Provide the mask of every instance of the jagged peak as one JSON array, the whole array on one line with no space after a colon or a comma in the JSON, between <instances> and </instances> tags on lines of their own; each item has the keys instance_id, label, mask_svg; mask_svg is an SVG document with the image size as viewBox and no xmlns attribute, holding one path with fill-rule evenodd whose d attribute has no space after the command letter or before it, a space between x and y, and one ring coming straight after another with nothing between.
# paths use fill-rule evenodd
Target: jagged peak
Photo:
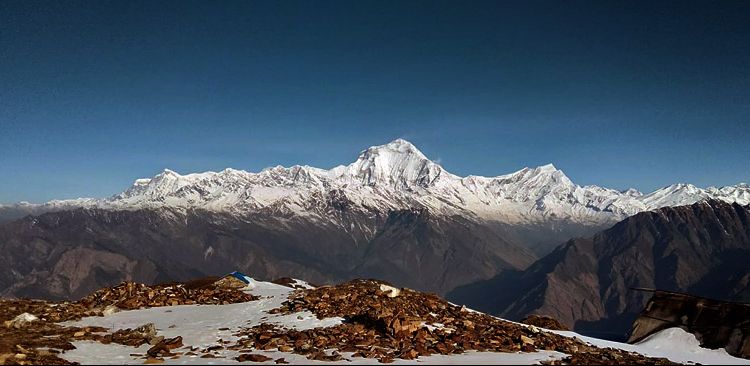
<instances>
[{"instance_id":1,"label":"jagged peak","mask_svg":"<svg viewBox=\"0 0 750 366\"><path fill-rule=\"evenodd\" d=\"M692 184L686 183L677 183L662 188L655 191L645 196L658 196L663 195L669 193L694 194L698 194L706 192L705 190Z\"/></svg>"},{"instance_id":2,"label":"jagged peak","mask_svg":"<svg viewBox=\"0 0 750 366\"><path fill-rule=\"evenodd\" d=\"M704 189L685 183L675 184L645 195L634 189L620 191L594 186L579 187L552 163L531 168L526 167L516 172L496 177L470 176L462 178L445 171L439 164L429 159L409 141L399 138L382 145L373 146L363 151L355 162L325 170L304 165L268 167L259 173L227 168L218 173L210 171L183 175L167 168L153 177L138 179L124 192L105 200L107 204L126 206L151 202L168 205L208 205L213 208L244 207L251 205L267 205L286 197L270 187L282 186L301 190L301 197L315 189L340 189L363 190L355 192L362 201L385 202L397 197L404 198L404 202L425 202L443 207L463 207L491 218L498 213L494 206L510 202L515 206L525 201L541 205L534 210L556 210L563 215L589 215L588 208L594 205L597 210L607 211L613 201L618 207L618 213L631 214L646 209L693 203L702 198L711 197L748 203L750 198L747 184L743 183L718 189ZM518 209L519 218L527 213ZM134 198L117 203L117 199Z\"/></svg>"},{"instance_id":3,"label":"jagged peak","mask_svg":"<svg viewBox=\"0 0 750 366\"><path fill-rule=\"evenodd\" d=\"M415 145L410 142L409 141L402 138L398 138L382 146L386 146L398 149L401 149L418 150Z\"/></svg>"},{"instance_id":4,"label":"jagged peak","mask_svg":"<svg viewBox=\"0 0 750 366\"><path fill-rule=\"evenodd\" d=\"M709 187L706 189L712 190L710 189L717 190L724 190L739 189L743 190L750 189L750 185L746 183L741 182L734 185L730 185L718 187L714 186Z\"/></svg>"},{"instance_id":5,"label":"jagged peak","mask_svg":"<svg viewBox=\"0 0 750 366\"><path fill-rule=\"evenodd\" d=\"M263 169L259 174L267 174L271 173L280 174L297 174L301 172L307 174L324 174L329 171L307 165L294 165L287 167L280 165L276 165L276 166ZM242 171L247 174L253 174L249 173Z\"/></svg>"},{"instance_id":6,"label":"jagged peak","mask_svg":"<svg viewBox=\"0 0 750 366\"><path fill-rule=\"evenodd\" d=\"M222 169L221 173L228 174L243 174L248 173L243 170L240 170L227 167L223 171Z\"/></svg>"},{"instance_id":7,"label":"jagged peak","mask_svg":"<svg viewBox=\"0 0 750 366\"><path fill-rule=\"evenodd\" d=\"M181 176L180 174L174 171L167 168L166 168L158 175L161 176L177 176L177 177Z\"/></svg>"},{"instance_id":8,"label":"jagged peak","mask_svg":"<svg viewBox=\"0 0 750 366\"><path fill-rule=\"evenodd\" d=\"M628 188L628 189L620 191L620 193L632 197L639 197L643 196L643 193L640 191L634 188Z\"/></svg>"},{"instance_id":9,"label":"jagged peak","mask_svg":"<svg viewBox=\"0 0 750 366\"><path fill-rule=\"evenodd\" d=\"M699 189L698 187L692 184L688 183L676 183L671 185L664 187L664 189L676 190L689 189Z\"/></svg>"},{"instance_id":10,"label":"jagged peak","mask_svg":"<svg viewBox=\"0 0 750 366\"><path fill-rule=\"evenodd\" d=\"M735 202L728 202L724 200L708 197L696 200L695 202L676 205L672 205L659 207L651 210L653 212L670 213L668 212L680 211L684 210L688 208L708 208L713 209L729 207L733 204L738 204Z\"/></svg>"},{"instance_id":11,"label":"jagged peak","mask_svg":"<svg viewBox=\"0 0 750 366\"><path fill-rule=\"evenodd\" d=\"M554 172L559 171L552 163L550 163L543 165L533 169L540 172L545 172L550 173Z\"/></svg>"},{"instance_id":12,"label":"jagged peak","mask_svg":"<svg viewBox=\"0 0 750 366\"><path fill-rule=\"evenodd\" d=\"M426 188L445 172L440 165L427 158L422 152L409 142L403 139L397 139L384 145L373 146L363 151L355 162L346 167L341 176L345 179L349 179L369 185L386 184L400 186L411 186L415 183Z\"/></svg>"},{"instance_id":13,"label":"jagged peak","mask_svg":"<svg viewBox=\"0 0 750 366\"><path fill-rule=\"evenodd\" d=\"M504 181L533 180L539 180L537 179L556 181L571 186L575 185L563 171L557 168L552 164L548 164L540 166L534 168L526 167L513 173L507 174L494 178Z\"/></svg>"},{"instance_id":14,"label":"jagged peak","mask_svg":"<svg viewBox=\"0 0 750 366\"><path fill-rule=\"evenodd\" d=\"M498 177L504 177L516 175L529 173L534 174L543 174L564 173L553 164L550 163L532 168L527 166L515 172L508 174L500 176Z\"/></svg>"},{"instance_id":15,"label":"jagged peak","mask_svg":"<svg viewBox=\"0 0 750 366\"><path fill-rule=\"evenodd\" d=\"M282 171L283 171L287 169L283 166L279 164L280 165L275 165L277 166L263 168L260 172L261 173L275 172Z\"/></svg>"},{"instance_id":16,"label":"jagged peak","mask_svg":"<svg viewBox=\"0 0 750 366\"><path fill-rule=\"evenodd\" d=\"M386 144L373 146L361 152L358 159L367 158L374 155L401 155L408 156L413 155L422 159L428 159L413 143L401 138L398 138Z\"/></svg>"},{"instance_id":17,"label":"jagged peak","mask_svg":"<svg viewBox=\"0 0 750 366\"><path fill-rule=\"evenodd\" d=\"M157 174L151 178L138 178L134 180L130 188L126 191L121 193L120 195L126 194L134 189L144 188L152 183L157 183L161 181L168 176L173 176L175 177L179 175L173 171L168 169L164 169L163 171Z\"/></svg>"}]
</instances>

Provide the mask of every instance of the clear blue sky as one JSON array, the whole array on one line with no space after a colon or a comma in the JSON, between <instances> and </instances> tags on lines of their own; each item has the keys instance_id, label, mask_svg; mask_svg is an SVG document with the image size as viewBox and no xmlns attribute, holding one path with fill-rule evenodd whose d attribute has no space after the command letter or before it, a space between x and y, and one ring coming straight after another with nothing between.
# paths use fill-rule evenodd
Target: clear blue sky
<instances>
[{"instance_id":1,"label":"clear blue sky","mask_svg":"<svg viewBox=\"0 0 750 366\"><path fill-rule=\"evenodd\" d=\"M496 175L551 162L579 183L648 191L678 181L705 186L750 182L750 1L685 2L645 1L469 1L297 1L84 1L1 1L0 6L0 202L111 195L125 189L136 178L154 175L166 167L184 173L230 167L254 171L273 165L305 164L326 168L353 161L361 149L400 137L408 139L450 171L459 174Z\"/></svg>"}]
</instances>

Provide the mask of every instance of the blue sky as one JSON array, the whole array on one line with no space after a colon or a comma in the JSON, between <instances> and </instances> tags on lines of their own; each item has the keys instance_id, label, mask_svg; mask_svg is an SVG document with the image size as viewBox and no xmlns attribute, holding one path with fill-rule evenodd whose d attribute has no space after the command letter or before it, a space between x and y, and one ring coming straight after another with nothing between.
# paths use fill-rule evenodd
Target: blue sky
<instances>
[{"instance_id":1,"label":"blue sky","mask_svg":"<svg viewBox=\"0 0 750 366\"><path fill-rule=\"evenodd\" d=\"M107 196L123 190L136 178L152 176L166 167L181 173L232 168L256 171L272 165L306 164L326 168L353 161L361 149L400 137L409 140L456 175L497 175L552 162L580 185L595 184L621 189L632 187L647 191L679 181L705 186L750 182L750 2L552 1L491 2L393 1L221 1L82 1L50 2L3 0L0 9L0 202L33 201L84 196Z\"/></svg>"}]
</instances>

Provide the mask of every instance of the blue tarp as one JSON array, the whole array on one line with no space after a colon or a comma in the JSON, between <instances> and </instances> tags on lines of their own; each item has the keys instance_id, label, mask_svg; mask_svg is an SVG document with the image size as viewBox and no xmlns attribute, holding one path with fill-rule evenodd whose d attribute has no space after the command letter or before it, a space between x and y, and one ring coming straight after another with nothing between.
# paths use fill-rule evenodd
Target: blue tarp
<instances>
[{"instance_id":1,"label":"blue tarp","mask_svg":"<svg viewBox=\"0 0 750 366\"><path fill-rule=\"evenodd\" d=\"M242 273L238 271L235 271L231 273L227 276L232 276L238 279L246 284L248 284L250 283L248 279L247 280L247 276Z\"/></svg>"}]
</instances>

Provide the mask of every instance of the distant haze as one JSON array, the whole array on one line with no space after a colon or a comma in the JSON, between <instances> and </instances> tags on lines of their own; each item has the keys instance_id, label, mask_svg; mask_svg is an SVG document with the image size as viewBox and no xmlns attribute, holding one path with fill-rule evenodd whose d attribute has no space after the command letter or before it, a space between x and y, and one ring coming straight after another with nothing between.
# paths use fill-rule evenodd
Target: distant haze
<instances>
[{"instance_id":1,"label":"distant haze","mask_svg":"<svg viewBox=\"0 0 750 366\"><path fill-rule=\"evenodd\" d=\"M494 176L552 162L576 183L646 191L677 182L720 186L750 181L750 1L711 2L457 1L267 1L78 1L58 2L2 0L0 10L0 202L43 201L55 198L102 197L123 191L138 177L150 177L166 168L182 173L233 168L256 171L269 166L303 164L325 168L354 161L361 150L402 136L454 174Z\"/></svg>"}]
</instances>

